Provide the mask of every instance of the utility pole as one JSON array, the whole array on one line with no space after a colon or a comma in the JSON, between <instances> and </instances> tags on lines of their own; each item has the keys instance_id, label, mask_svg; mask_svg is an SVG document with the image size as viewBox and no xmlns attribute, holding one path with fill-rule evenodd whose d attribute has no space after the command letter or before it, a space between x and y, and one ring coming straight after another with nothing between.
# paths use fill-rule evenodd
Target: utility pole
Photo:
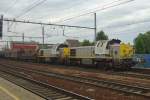
<instances>
[{"instance_id":1,"label":"utility pole","mask_svg":"<svg viewBox=\"0 0 150 100\"><path fill-rule=\"evenodd\" d=\"M2 38L3 34L3 15L1 15L0 18L0 38Z\"/></svg>"},{"instance_id":2,"label":"utility pole","mask_svg":"<svg viewBox=\"0 0 150 100\"><path fill-rule=\"evenodd\" d=\"M44 42L46 41L44 41L45 37L44 38L45 32L44 26L42 26L42 41L44 46Z\"/></svg>"},{"instance_id":3,"label":"utility pole","mask_svg":"<svg viewBox=\"0 0 150 100\"><path fill-rule=\"evenodd\" d=\"M8 42L10 41L7 41L7 50L9 47L9 43Z\"/></svg>"},{"instance_id":4,"label":"utility pole","mask_svg":"<svg viewBox=\"0 0 150 100\"><path fill-rule=\"evenodd\" d=\"M65 26L63 29L63 36L65 36Z\"/></svg>"},{"instance_id":5,"label":"utility pole","mask_svg":"<svg viewBox=\"0 0 150 100\"><path fill-rule=\"evenodd\" d=\"M94 40L96 44L96 42L97 30L97 21L96 23L97 19L96 13L94 13L94 31L95 35L94 33Z\"/></svg>"},{"instance_id":6,"label":"utility pole","mask_svg":"<svg viewBox=\"0 0 150 100\"><path fill-rule=\"evenodd\" d=\"M24 33L22 33L22 41L24 44L24 37L25 39Z\"/></svg>"}]
</instances>

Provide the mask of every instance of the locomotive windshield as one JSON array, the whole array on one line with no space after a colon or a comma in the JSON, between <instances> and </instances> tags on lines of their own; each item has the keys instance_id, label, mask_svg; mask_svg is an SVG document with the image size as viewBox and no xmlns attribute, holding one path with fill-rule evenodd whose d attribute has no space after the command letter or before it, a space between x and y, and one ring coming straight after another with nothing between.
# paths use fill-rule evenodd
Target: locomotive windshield
<instances>
[{"instance_id":1,"label":"locomotive windshield","mask_svg":"<svg viewBox=\"0 0 150 100\"><path fill-rule=\"evenodd\" d=\"M57 52L60 48L64 48L69 46L65 44L61 44L57 47Z\"/></svg>"}]
</instances>

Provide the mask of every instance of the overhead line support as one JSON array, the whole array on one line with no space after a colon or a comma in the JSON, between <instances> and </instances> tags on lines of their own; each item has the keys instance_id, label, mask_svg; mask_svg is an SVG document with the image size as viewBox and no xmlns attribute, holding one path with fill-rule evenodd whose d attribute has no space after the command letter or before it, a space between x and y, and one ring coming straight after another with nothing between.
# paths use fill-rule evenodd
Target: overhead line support
<instances>
[{"instance_id":1,"label":"overhead line support","mask_svg":"<svg viewBox=\"0 0 150 100\"><path fill-rule=\"evenodd\" d=\"M94 30L95 36L94 38L96 44L97 31L97 20L96 13L94 13L94 28L95 26Z\"/></svg>"},{"instance_id":2,"label":"overhead line support","mask_svg":"<svg viewBox=\"0 0 150 100\"><path fill-rule=\"evenodd\" d=\"M8 21L22 23L27 23L34 24L47 25L57 26L64 27L68 27L79 28L90 29L94 29L96 28L90 27L76 26L66 25L56 24L46 23L40 22L28 21L22 20L10 19L4 18L4 21Z\"/></svg>"}]
</instances>

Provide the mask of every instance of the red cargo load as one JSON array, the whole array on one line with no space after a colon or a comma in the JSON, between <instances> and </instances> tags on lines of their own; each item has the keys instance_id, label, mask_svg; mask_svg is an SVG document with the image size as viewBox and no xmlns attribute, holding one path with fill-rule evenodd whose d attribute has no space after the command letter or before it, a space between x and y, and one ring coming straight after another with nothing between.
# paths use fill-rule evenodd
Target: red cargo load
<instances>
[{"instance_id":1,"label":"red cargo load","mask_svg":"<svg viewBox=\"0 0 150 100\"><path fill-rule=\"evenodd\" d=\"M30 49L34 50L38 49L38 44L36 43L11 43L11 49Z\"/></svg>"},{"instance_id":2,"label":"red cargo load","mask_svg":"<svg viewBox=\"0 0 150 100\"><path fill-rule=\"evenodd\" d=\"M12 49L37 49L37 45L33 45L25 44L12 44Z\"/></svg>"}]
</instances>

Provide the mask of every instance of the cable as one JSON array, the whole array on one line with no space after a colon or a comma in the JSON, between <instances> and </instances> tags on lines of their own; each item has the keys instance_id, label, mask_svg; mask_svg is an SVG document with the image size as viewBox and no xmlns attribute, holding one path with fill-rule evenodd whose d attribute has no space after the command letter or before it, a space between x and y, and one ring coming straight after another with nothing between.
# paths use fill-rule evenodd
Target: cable
<instances>
[{"instance_id":1,"label":"cable","mask_svg":"<svg viewBox=\"0 0 150 100\"><path fill-rule=\"evenodd\" d=\"M126 29L122 31L113 32L114 34L112 35L127 35L125 34L120 34L128 31L133 31L131 30L135 29L135 27L131 29ZM131 23L127 24L125 24L125 26L132 25L137 24L146 23L150 23L150 20L146 20L148 21L141 21L136 23L132 23L132 24ZM119 26L122 27L123 25ZM111 28L112 28L112 27L111 26ZM146 29L147 29L147 28L146 27Z\"/></svg>"},{"instance_id":2,"label":"cable","mask_svg":"<svg viewBox=\"0 0 150 100\"><path fill-rule=\"evenodd\" d=\"M65 10L69 10L73 8L75 7L73 6L77 6L75 5L80 6L78 5L84 1L80 1L78 2L74 5L71 5L71 6L64 9ZM86 3L90 0L83 0L87 2Z\"/></svg>"},{"instance_id":3,"label":"cable","mask_svg":"<svg viewBox=\"0 0 150 100\"><path fill-rule=\"evenodd\" d=\"M134 1L135 0L130 0L119 3L120 4L111 5L110 4L111 4L115 3L119 1L124 1L122 0L119 0L112 2L106 5L103 6L103 8L98 9L100 8L99 7L97 8L93 8L98 10L88 12L83 14L79 14L79 15L68 18L60 21L56 22L57 23L68 21L78 17L84 16L98 11L101 11L114 7L124 4ZM106 6L108 6L109 7L105 7ZM108 5L110 5L110 6L109 6Z\"/></svg>"},{"instance_id":4,"label":"cable","mask_svg":"<svg viewBox=\"0 0 150 100\"><path fill-rule=\"evenodd\" d=\"M150 22L150 19L146 20L136 22L124 24L115 26L102 27L97 27L99 28L103 28L101 29L107 28L111 28L118 27L116 28L121 27L128 26L137 24L148 23Z\"/></svg>"},{"instance_id":5,"label":"cable","mask_svg":"<svg viewBox=\"0 0 150 100\"><path fill-rule=\"evenodd\" d=\"M42 4L43 3L48 0L42 0L41 2L40 0L37 1L36 2L38 2L38 3L36 3L36 4L35 3L31 4L31 7L28 8L27 10L25 10L26 11L20 14L20 15L16 16L16 18L18 18L26 14L27 13L29 12L36 7ZM39 1L39 2L38 1ZM35 4L35 5L34 4ZM33 6L32 6L33 5Z\"/></svg>"},{"instance_id":6,"label":"cable","mask_svg":"<svg viewBox=\"0 0 150 100\"><path fill-rule=\"evenodd\" d=\"M16 5L19 0L15 0L13 4L11 5L13 6L11 6L5 10L5 13L9 12L9 10L10 10Z\"/></svg>"},{"instance_id":7,"label":"cable","mask_svg":"<svg viewBox=\"0 0 150 100\"><path fill-rule=\"evenodd\" d=\"M27 11L22 14L25 14L30 11L35 7L41 4L47 0L43 0L41 1L35 5L31 7L27 10L25 10ZM118 1L122 1L123 0L119 0L109 3L111 4ZM16 17L21 17L23 15L20 15ZM40 0L36 1L38 2ZM34 4L33 2L32 6ZM130 1L131 1L132 0L130 0ZM90 13L91 13L91 12L90 11ZM84 13L84 15L85 15L85 14ZM72 18L71 17L71 19L72 19ZM68 19L67 18L67 20L68 20ZM70 19L69 18L69 20L70 20Z\"/></svg>"},{"instance_id":8,"label":"cable","mask_svg":"<svg viewBox=\"0 0 150 100\"><path fill-rule=\"evenodd\" d=\"M52 24L48 23L36 22L31 21L19 20L14 20L5 18L3 21L9 21L21 23L26 23L31 24L44 25L48 25L55 26L66 27L79 28L88 29L92 29L92 30L96 28L91 27L77 26L66 25L62 24L63 25L59 24Z\"/></svg>"},{"instance_id":9,"label":"cable","mask_svg":"<svg viewBox=\"0 0 150 100\"><path fill-rule=\"evenodd\" d=\"M120 3L116 5L106 7L93 11L83 14L73 17L66 19L62 21L59 22L63 22L71 20L77 17L79 17L87 15L98 11L102 11L107 9L110 8L123 4L133 1L134 0L131 0L127 2ZM111 3L109 4L111 4L115 3L113 2ZM119 1L121 0L117 0ZM105 6L107 6L106 4ZM115 0L115 2L116 2L116 1Z\"/></svg>"},{"instance_id":10,"label":"cable","mask_svg":"<svg viewBox=\"0 0 150 100\"><path fill-rule=\"evenodd\" d=\"M118 0L114 1L108 4L112 4L119 1L124 1L122 0ZM73 4L71 7L66 8L66 10L68 10L74 8ZM36 20L42 19L45 17L41 17ZM66 19L63 21L67 20L71 20L72 18L71 19L69 18L67 19ZM82 3L81 2L81 1L77 3L78 4ZM84 11L90 11L88 10L81 10ZM97 9L95 8L93 9L89 9L92 10ZM106 6L108 5L103 5ZM88 1L90 0L86 0ZM64 19L63 17L62 19ZM61 22L60 20L59 22ZM58 23L57 21L56 23ZM80 12L81 12L81 11L80 10Z\"/></svg>"},{"instance_id":11,"label":"cable","mask_svg":"<svg viewBox=\"0 0 150 100\"><path fill-rule=\"evenodd\" d=\"M77 3L72 5L70 7L66 7L64 10L63 8L63 11L69 10L77 6L80 6L78 5L84 1L80 1L78 2ZM37 20L43 19L48 17L40 16L42 17L38 17ZM86 3L90 0L83 0L87 2ZM47 16L48 16L48 15L47 14ZM33 19L33 18L32 17L32 19ZM62 10L61 10L61 11L62 11Z\"/></svg>"},{"instance_id":12,"label":"cable","mask_svg":"<svg viewBox=\"0 0 150 100\"><path fill-rule=\"evenodd\" d=\"M4 35L4 37L23 37L23 36L13 35L12 36L8 35ZM43 37L38 37L28 36L24 36L25 38L41 38ZM23 33L15 32L11 31L9 31L7 32L18 34L25 34Z\"/></svg>"},{"instance_id":13,"label":"cable","mask_svg":"<svg viewBox=\"0 0 150 100\"><path fill-rule=\"evenodd\" d=\"M14 19L17 18L21 17L25 12L27 13L27 11L30 7L31 9L35 3L36 5L36 2L39 2L41 0L37 0L26 8L28 8L27 10L26 9L24 13L23 12L21 16L21 14L14 18ZM9 26L9 28L12 27L13 23Z\"/></svg>"},{"instance_id":14,"label":"cable","mask_svg":"<svg viewBox=\"0 0 150 100\"><path fill-rule=\"evenodd\" d=\"M13 36L6 35L2 36L5 37L22 37L24 36L21 36L20 36L14 35L16 36L12 35ZM25 36L24 37L25 38L43 38L41 37L35 37L29 36Z\"/></svg>"},{"instance_id":15,"label":"cable","mask_svg":"<svg viewBox=\"0 0 150 100\"><path fill-rule=\"evenodd\" d=\"M101 8L102 9L97 9L97 10L86 13L78 16L78 17L86 15L91 13L96 12L100 10L103 10L116 6L127 3L135 0L129 0L127 1L121 2L121 3L110 6ZM35 7L39 5L45 1L47 0L42 0L42 1L30 8L31 9L25 10L27 11L23 14L25 14L29 11L33 9ZM117 0L117 1L121 1L122 0ZM18 16L21 17L23 15ZM113 1L112 3L114 3ZM116 1L115 1L115 2L116 2Z\"/></svg>"},{"instance_id":16,"label":"cable","mask_svg":"<svg viewBox=\"0 0 150 100\"><path fill-rule=\"evenodd\" d=\"M111 35L129 35L125 32L132 31L132 34L133 32L135 33L137 31L132 29L128 29L123 31L114 32L114 34ZM147 29L137 30L140 31L140 32L137 33L138 34L138 33L143 33L143 32L146 32ZM126 34L122 34L122 33L126 33ZM143 31L141 32L141 31ZM132 30L133 30L133 31ZM116 33L116 34L115 34Z\"/></svg>"}]
</instances>

